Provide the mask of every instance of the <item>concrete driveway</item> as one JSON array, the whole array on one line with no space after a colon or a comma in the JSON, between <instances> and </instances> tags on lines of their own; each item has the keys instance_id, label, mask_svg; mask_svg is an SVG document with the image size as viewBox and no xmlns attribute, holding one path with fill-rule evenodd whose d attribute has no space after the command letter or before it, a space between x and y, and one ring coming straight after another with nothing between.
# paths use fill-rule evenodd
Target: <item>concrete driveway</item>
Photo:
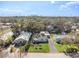
<instances>
[{"instance_id":1,"label":"concrete driveway","mask_svg":"<svg viewBox=\"0 0 79 59\"><path fill-rule=\"evenodd\" d=\"M54 43L52 39L49 39L49 43L50 49L50 53L58 53L57 49L55 47Z\"/></svg>"}]
</instances>

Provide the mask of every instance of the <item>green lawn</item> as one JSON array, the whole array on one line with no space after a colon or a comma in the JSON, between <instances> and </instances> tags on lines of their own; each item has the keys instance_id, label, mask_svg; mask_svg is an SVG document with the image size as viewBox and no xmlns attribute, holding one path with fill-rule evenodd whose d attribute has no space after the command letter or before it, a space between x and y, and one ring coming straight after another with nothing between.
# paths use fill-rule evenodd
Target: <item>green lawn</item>
<instances>
[{"instance_id":1,"label":"green lawn","mask_svg":"<svg viewBox=\"0 0 79 59\"><path fill-rule=\"evenodd\" d=\"M79 48L75 45L74 44L70 45L64 44L65 45L59 44L56 43L55 46L59 52L67 51L65 50L68 48L74 48L78 49Z\"/></svg>"},{"instance_id":2,"label":"green lawn","mask_svg":"<svg viewBox=\"0 0 79 59\"><path fill-rule=\"evenodd\" d=\"M57 45L56 40L53 33L52 35L51 33L51 37L52 41L54 41L56 49L60 52L66 51L67 48L77 48L78 50L78 48L75 44L69 45L70 44L65 44L61 45L63 44L58 44Z\"/></svg>"},{"instance_id":3,"label":"green lawn","mask_svg":"<svg viewBox=\"0 0 79 59\"><path fill-rule=\"evenodd\" d=\"M50 52L50 48L47 42L45 45L45 43L43 44L34 44L30 46L29 51L30 52L43 52L41 53L45 52L44 53Z\"/></svg>"}]
</instances>

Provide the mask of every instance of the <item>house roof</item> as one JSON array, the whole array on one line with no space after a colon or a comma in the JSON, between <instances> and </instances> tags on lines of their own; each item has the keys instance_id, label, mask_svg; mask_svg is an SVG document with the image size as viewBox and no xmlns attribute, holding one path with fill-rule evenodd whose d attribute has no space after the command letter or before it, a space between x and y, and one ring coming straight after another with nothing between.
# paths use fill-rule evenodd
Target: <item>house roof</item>
<instances>
[{"instance_id":1,"label":"house roof","mask_svg":"<svg viewBox=\"0 0 79 59\"><path fill-rule=\"evenodd\" d=\"M70 28L75 29L77 28L77 26L73 26Z\"/></svg>"},{"instance_id":2,"label":"house roof","mask_svg":"<svg viewBox=\"0 0 79 59\"><path fill-rule=\"evenodd\" d=\"M25 40L29 41L29 39L31 35L31 33L27 32L23 32L25 33L20 33L22 34L18 36L15 40L21 39L21 38Z\"/></svg>"},{"instance_id":3,"label":"house roof","mask_svg":"<svg viewBox=\"0 0 79 59\"><path fill-rule=\"evenodd\" d=\"M40 34L50 35L51 34L47 31L41 31Z\"/></svg>"},{"instance_id":4,"label":"house roof","mask_svg":"<svg viewBox=\"0 0 79 59\"><path fill-rule=\"evenodd\" d=\"M67 35L55 35L56 38L62 38L67 37Z\"/></svg>"},{"instance_id":5,"label":"house roof","mask_svg":"<svg viewBox=\"0 0 79 59\"><path fill-rule=\"evenodd\" d=\"M32 39L35 41L47 41L48 39L45 35L44 37L34 38Z\"/></svg>"}]
</instances>

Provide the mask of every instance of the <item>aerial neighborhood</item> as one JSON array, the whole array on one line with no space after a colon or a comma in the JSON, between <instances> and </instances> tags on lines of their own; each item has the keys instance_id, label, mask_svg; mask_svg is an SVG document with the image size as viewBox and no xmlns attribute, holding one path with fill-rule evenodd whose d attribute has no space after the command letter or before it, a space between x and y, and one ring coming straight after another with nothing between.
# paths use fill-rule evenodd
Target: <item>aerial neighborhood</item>
<instances>
[{"instance_id":1,"label":"aerial neighborhood","mask_svg":"<svg viewBox=\"0 0 79 59\"><path fill-rule=\"evenodd\" d=\"M75 57L79 57L79 21L79 17L50 17L34 16L19 17L15 16L17 17L0 17L0 54L1 52L0 57L22 57L24 56L22 55L26 56L25 53L63 53L67 55L68 56ZM77 18L78 20L74 20ZM71 20L66 20L69 19ZM7 53L7 56L6 55Z\"/></svg>"}]
</instances>

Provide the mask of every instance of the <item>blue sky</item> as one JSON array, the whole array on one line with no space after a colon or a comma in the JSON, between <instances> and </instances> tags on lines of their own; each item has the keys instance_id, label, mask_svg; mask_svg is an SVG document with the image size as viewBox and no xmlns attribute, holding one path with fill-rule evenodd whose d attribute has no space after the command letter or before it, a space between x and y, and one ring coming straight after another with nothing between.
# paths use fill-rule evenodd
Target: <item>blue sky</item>
<instances>
[{"instance_id":1,"label":"blue sky","mask_svg":"<svg viewBox=\"0 0 79 59\"><path fill-rule=\"evenodd\" d=\"M79 2L77 1L51 1L53 2L49 1L0 1L0 16L28 16L32 15L45 16L79 16Z\"/></svg>"}]
</instances>

